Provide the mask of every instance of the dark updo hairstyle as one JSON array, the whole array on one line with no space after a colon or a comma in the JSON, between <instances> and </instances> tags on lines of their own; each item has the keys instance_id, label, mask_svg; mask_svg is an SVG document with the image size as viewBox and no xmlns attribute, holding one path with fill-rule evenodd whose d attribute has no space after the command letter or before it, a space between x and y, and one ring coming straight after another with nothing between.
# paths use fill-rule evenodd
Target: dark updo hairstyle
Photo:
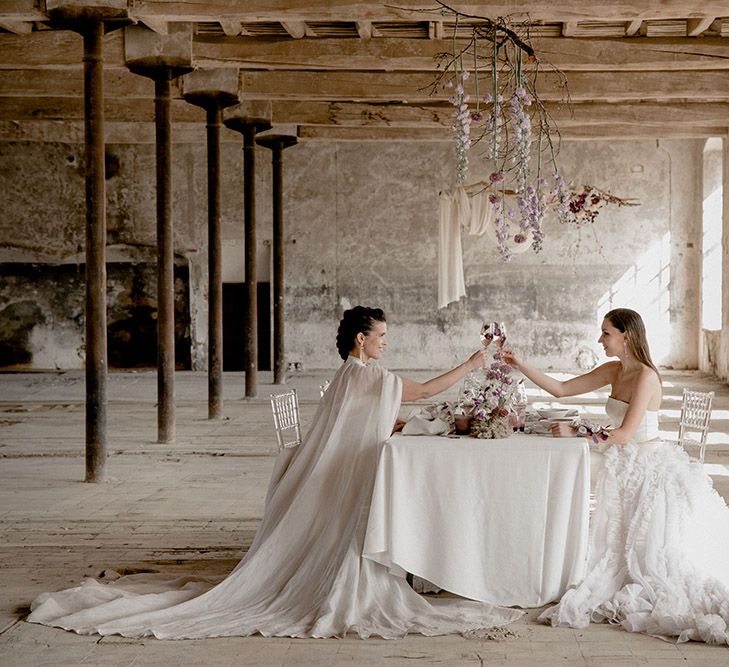
<instances>
[{"instance_id":1,"label":"dark updo hairstyle","mask_svg":"<svg viewBox=\"0 0 729 667\"><path fill-rule=\"evenodd\" d=\"M639 313L631 309L623 308L617 308L608 312L603 318L607 320L617 329L626 335L626 347L639 362L651 368L660 378L660 374L653 362L651 358L645 327L643 320Z\"/></svg>"},{"instance_id":2,"label":"dark updo hairstyle","mask_svg":"<svg viewBox=\"0 0 729 667\"><path fill-rule=\"evenodd\" d=\"M343 316L339 324L336 341L337 348L341 358L346 361L349 354L355 345L355 340L358 333L366 334L370 332L376 322L386 322L384 311L378 308L370 308L362 306L356 306L343 312Z\"/></svg>"}]
</instances>

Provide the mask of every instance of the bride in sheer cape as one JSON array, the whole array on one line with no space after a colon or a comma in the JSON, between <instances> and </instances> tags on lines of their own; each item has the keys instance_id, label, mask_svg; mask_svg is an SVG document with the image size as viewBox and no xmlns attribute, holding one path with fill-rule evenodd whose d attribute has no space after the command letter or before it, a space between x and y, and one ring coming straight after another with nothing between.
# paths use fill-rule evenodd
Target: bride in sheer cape
<instances>
[{"instance_id":1,"label":"bride in sheer cape","mask_svg":"<svg viewBox=\"0 0 729 667\"><path fill-rule=\"evenodd\" d=\"M167 579L147 574L126 576L108 584L89 579L76 587L55 593L43 593L33 602L28 620L85 634L147 636L170 639L252 635L303 637L341 637L351 631L364 638L374 635L391 639L412 632L428 635L447 634L503 625L521 616L523 612L462 599L428 599L415 593L402 578L392 575L387 568L361 557L361 553L379 452L393 428L401 401L428 397L446 389L488 360L483 349L452 370L423 384L400 378L369 361L380 358L386 346L386 323L383 311L358 306L345 312L337 336L337 348L344 361L332 381L301 444L279 454L269 487L262 521L248 553L225 579L218 583L192 578Z\"/></svg>"},{"instance_id":2,"label":"bride in sheer cape","mask_svg":"<svg viewBox=\"0 0 729 667\"><path fill-rule=\"evenodd\" d=\"M729 510L699 463L691 462L681 447L659 439L658 412L662 395L661 377L652 363L641 316L633 310L619 308L606 313L599 340L608 356L619 358L580 376L563 382L546 375L518 358L511 350L503 350L503 358L554 397L572 396L610 385L612 390L605 409L614 427L598 449L604 460L597 478L595 512L591 518L588 574L578 586L566 592L558 604L543 612L540 619L553 625L583 628L591 622L609 621L626 629L680 642L691 640L729 644ZM575 429L563 422L552 425L554 436L575 436Z\"/></svg>"}]
</instances>

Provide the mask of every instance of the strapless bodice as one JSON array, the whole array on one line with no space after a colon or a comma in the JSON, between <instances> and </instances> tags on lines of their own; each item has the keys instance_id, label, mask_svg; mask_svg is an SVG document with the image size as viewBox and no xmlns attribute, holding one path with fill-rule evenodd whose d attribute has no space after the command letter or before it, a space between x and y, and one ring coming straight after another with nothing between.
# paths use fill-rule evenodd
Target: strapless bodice
<instances>
[{"instance_id":1,"label":"strapless bodice","mask_svg":"<svg viewBox=\"0 0 729 667\"><path fill-rule=\"evenodd\" d=\"M658 411L652 410L647 410L643 418L637 428L631 441L637 443L645 442L654 440L659 437L658 420ZM606 406L606 412L611 421L611 426L616 427L620 425L627 411L629 404L609 396Z\"/></svg>"}]
</instances>

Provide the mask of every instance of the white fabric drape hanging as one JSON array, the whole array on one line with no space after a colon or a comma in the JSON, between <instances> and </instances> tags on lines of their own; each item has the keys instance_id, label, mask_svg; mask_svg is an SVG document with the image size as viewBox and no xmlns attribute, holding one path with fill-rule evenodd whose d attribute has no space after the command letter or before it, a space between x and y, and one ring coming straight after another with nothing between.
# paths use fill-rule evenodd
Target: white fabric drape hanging
<instances>
[{"instance_id":1,"label":"white fabric drape hanging","mask_svg":"<svg viewBox=\"0 0 729 667\"><path fill-rule=\"evenodd\" d=\"M461 232L461 227L465 228L471 236L482 236L491 225L492 211L486 190L469 198L464 186L458 186L454 192L443 192L439 193L440 215L440 225L438 263L438 307L442 308L466 295L463 267Z\"/></svg>"},{"instance_id":2,"label":"white fabric drape hanging","mask_svg":"<svg viewBox=\"0 0 729 667\"><path fill-rule=\"evenodd\" d=\"M461 235L461 224L470 209L468 199L464 189L460 187L454 192L441 192L439 196L440 202L440 230L438 260L438 307L442 308L452 302L457 301L466 294L463 270Z\"/></svg>"}]
</instances>

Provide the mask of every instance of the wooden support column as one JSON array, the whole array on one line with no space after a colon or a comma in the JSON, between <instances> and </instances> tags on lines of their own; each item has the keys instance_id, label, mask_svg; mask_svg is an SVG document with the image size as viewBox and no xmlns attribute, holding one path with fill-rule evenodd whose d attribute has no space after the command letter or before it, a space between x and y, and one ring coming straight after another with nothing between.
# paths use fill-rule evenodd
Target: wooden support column
<instances>
[{"instance_id":1,"label":"wooden support column","mask_svg":"<svg viewBox=\"0 0 729 667\"><path fill-rule=\"evenodd\" d=\"M100 482L106 479L107 453L107 374L108 368L106 318L106 220L103 38L106 31L121 27L129 22L125 4L120 0L102 0L92 6L77 5L63 0L47 0L46 9L53 28L76 31L83 36L84 108L84 141L86 217L85 261L86 296L85 301L85 381L86 385L85 426L85 482Z\"/></svg>"},{"instance_id":2,"label":"wooden support column","mask_svg":"<svg viewBox=\"0 0 729 667\"><path fill-rule=\"evenodd\" d=\"M158 443L170 443L175 441L175 401L174 382L175 360L174 318L174 235L171 204L171 178L172 156L170 107L170 86L172 71L167 67L161 67L155 74L156 199L157 223L157 324Z\"/></svg>"},{"instance_id":3,"label":"wooden support column","mask_svg":"<svg viewBox=\"0 0 729 667\"><path fill-rule=\"evenodd\" d=\"M285 354L285 321L284 298L284 227L283 204L283 166L282 153L284 149L297 143L297 138L293 136L272 134L259 137L257 143L268 148L272 151L273 246L273 306L274 324L273 328L274 348L274 384L284 384L286 371Z\"/></svg>"},{"instance_id":4,"label":"wooden support column","mask_svg":"<svg viewBox=\"0 0 729 667\"><path fill-rule=\"evenodd\" d=\"M90 21L83 30L84 50L84 83L86 234L86 302L85 325L85 371L86 389L85 482L101 482L106 478L107 390L106 289L106 225L103 60L103 39L104 29L102 21Z\"/></svg>"},{"instance_id":5,"label":"wooden support column","mask_svg":"<svg viewBox=\"0 0 729 667\"><path fill-rule=\"evenodd\" d=\"M166 34L159 34L140 26L127 27L125 35L125 55L129 69L134 73L153 79L155 84L156 199L157 229L157 324L158 443L171 443L175 441L175 393L174 382L175 360L174 317L174 236L172 212L172 148L170 107L171 103L171 80L192 69L188 64L191 60L192 30L190 24L170 25Z\"/></svg>"},{"instance_id":6,"label":"wooden support column","mask_svg":"<svg viewBox=\"0 0 729 667\"><path fill-rule=\"evenodd\" d=\"M223 296L221 230L220 137L222 109L237 103L238 70L208 71L197 70L183 77L183 88L186 101L206 109L207 117L207 177L208 199L208 419L220 419L223 415Z\"/></svg>"},{"instance_id":7,"label":"wooden support column","mask_svg":"<svg viewBox=\"0 0 729 667\"><path fill-rule=\"evenodd\" d=\"M245 377L245 398L251 398L257 396L257 358L258 354L257 335L257 289L255 197L255 133L271 128L270 122L265 119L253 119L233 115L224 121L227 127L242 134L244 141L244 214L245 276L247 300L246 309L246 319L244 335Z\"/></svg>"}]
</instances>

